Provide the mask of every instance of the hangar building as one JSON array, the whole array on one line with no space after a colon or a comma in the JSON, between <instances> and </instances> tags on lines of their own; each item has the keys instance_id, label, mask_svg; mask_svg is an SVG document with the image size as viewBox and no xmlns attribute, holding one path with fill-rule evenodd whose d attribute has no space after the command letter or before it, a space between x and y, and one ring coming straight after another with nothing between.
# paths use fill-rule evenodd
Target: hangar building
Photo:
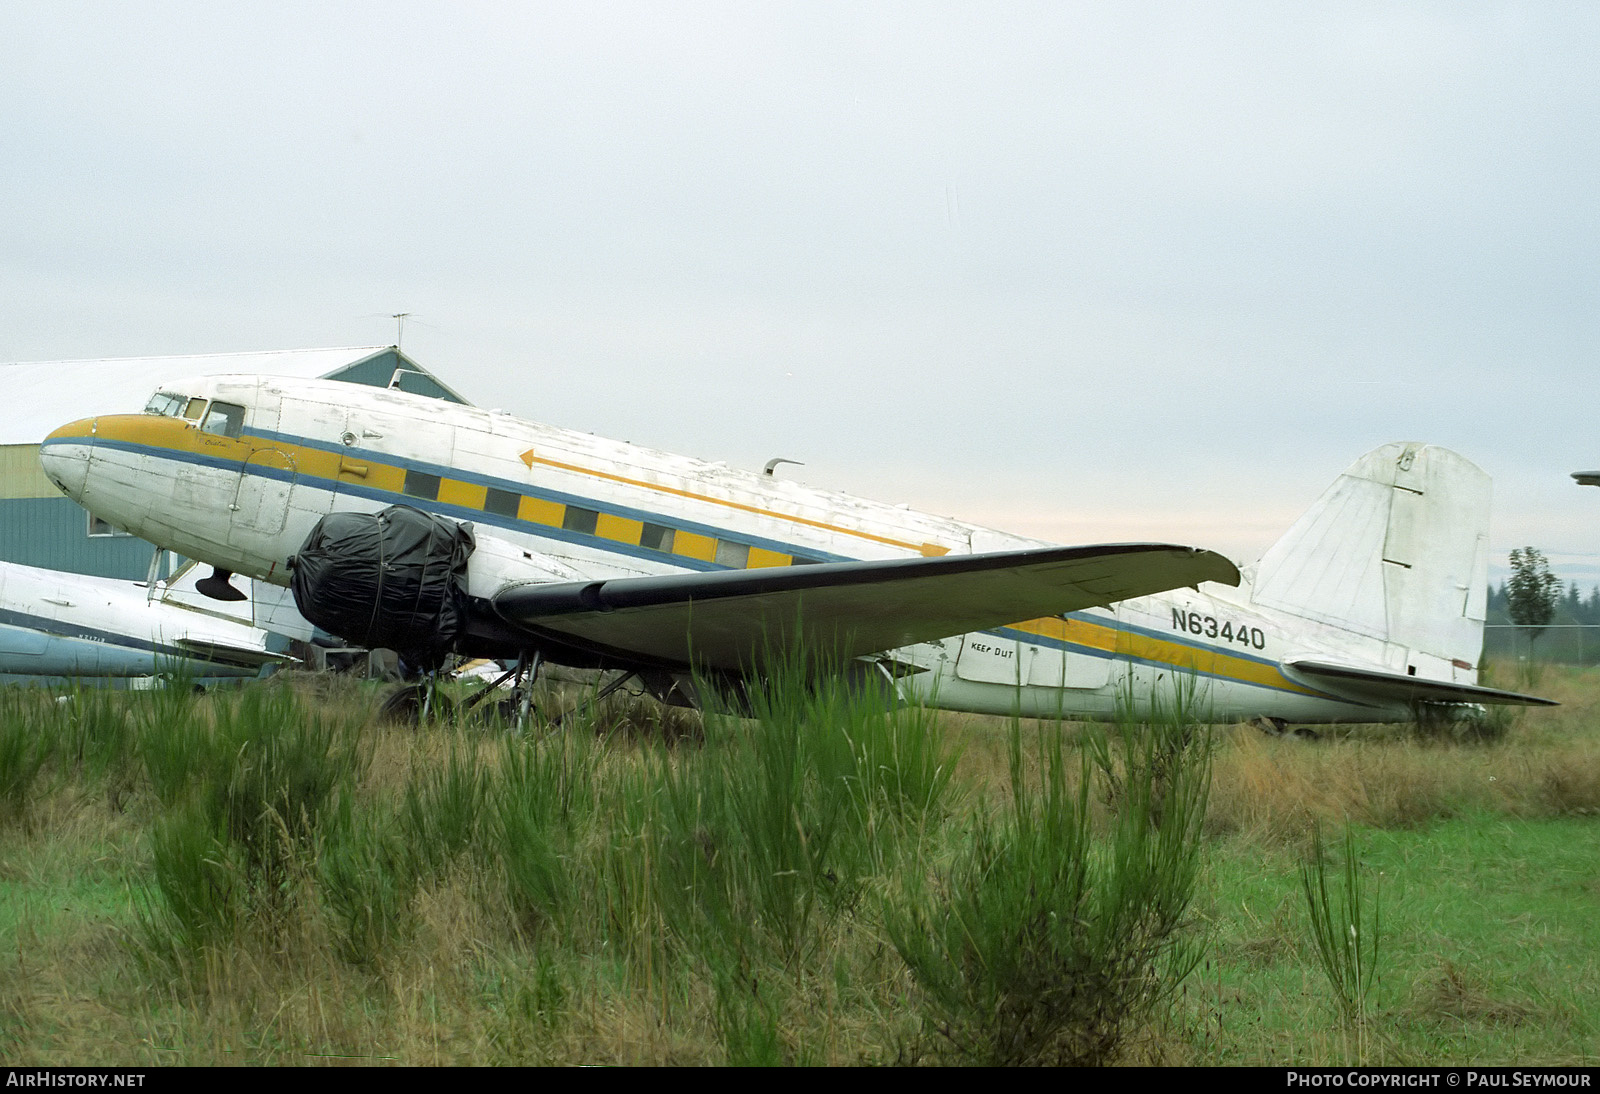
<instances>
[{"instance_id":1,"label":"hangar building","mask_svg":"<svg viewBox=\"0 0 1600 1094\"><path fill-rule=\"evenodd\" d=\"M98 413L138 413L159 385L195 376L223 374L266 374L294 378L321 378L398 389L460 403L467 401L394 346L0 364L0 390L6 391L7 412L0 416L0 560L85 574L143 580L148 573L154 546L95 520L73 501L60 494L40 469L38 446L51 431L68 422Z\"/></svg>"}]
</instances>

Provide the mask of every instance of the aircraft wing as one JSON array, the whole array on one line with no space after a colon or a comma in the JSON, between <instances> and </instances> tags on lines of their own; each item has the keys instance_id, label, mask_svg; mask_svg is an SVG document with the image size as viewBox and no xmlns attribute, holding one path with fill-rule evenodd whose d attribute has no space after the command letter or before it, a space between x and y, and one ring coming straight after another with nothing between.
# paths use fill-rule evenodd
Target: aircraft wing
<instances>
[{"instance_id":1,"label":"aircraft wing","mask_svg":"<svg viewBox=\"0 0 1600 1094\"><path fill-rule=\"evenodd\" d=\"M1482 686L1424 679L1407 675L1305 660L1284 661L1285 667L1319 687L1360 700L1456 703L1495 705L1559 705L1553 700Z\"/></svg>"},{"instance_id":2,"label":"aircraft wing","mask_svg":"<svg viewBox=\"0 0 1600 1094\"><path fill-rule=\"evenodd\" d=\"M176 646L205 660L238 667L259 667L263 665L295 663L297 659L287 655L273 652L257 647L242 646L214 641L183 638L173 640Z\"/></svg>"},{"instance_id":3,"label":"aircraft wing","mask_svg":"<svg viewBox=\"0 0 1600 1094\"><path fill-rule=\"evenodd\" d=\"M1163 543L1041 548L982 554L840 563L512 586L492 598L497 614L516 628L636 662L733 670L754 666L771 654L800 649L852 657L1211 581L1237 586L1240 574L1230 561L1212 552Z\"/></svg>"}]
</instances>

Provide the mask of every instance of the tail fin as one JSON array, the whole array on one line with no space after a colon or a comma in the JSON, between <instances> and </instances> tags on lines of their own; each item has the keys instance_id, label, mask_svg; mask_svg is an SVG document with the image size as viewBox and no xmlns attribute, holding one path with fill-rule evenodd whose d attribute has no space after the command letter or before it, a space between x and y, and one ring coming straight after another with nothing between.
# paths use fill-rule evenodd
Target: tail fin
<instances>
[{"instance_id":1,"label":"tail fin","mask_svg":"<svg viewBox=\"0 0 1600 1094\"><path fill-rule=\"evenodd\" d=\"M1254 603L1335 625L1391 644L1384 661L1397 671L1444 679L1473 679L1481 650L1486 597L1490 479L1481 469L1449 449L1413 443L1394 443L1378 448L1356 461L1259 561L1252 596Z\"/></svg>"}]
</instances>

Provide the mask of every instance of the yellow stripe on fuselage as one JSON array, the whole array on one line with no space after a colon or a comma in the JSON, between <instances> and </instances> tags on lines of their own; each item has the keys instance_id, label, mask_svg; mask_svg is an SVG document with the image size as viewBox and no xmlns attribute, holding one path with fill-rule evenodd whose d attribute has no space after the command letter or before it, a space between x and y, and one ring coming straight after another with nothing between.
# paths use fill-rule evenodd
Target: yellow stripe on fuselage
<instances>
[{"instance_id":1,"label":"yellow stripe on fuselage","mask_svg":"<svg viewBox=\"0 0 1600 1094\"><path fill-rule=\"evenodd\" d=\"M255 452L266 450L281 452L292 460L297 474L358 485L405 496L405 469L369 458L366 454L344 453L282 443L245 432L239 439L204 433L186 420L154 415L117 415L94 420L100 435L113 440L243 463ZM949 554L949 546L929 543L914 543L753 505L644 481L592 468L539 457L530 450L522 454L522 461L531 469L534 463L644 489L656 493L712 504L773 519L904 549L932 558ZM484 510L486 487L442 476L437 501L471 509ZM550 526L560 526L564 505L525 497L517 517ZM709 561L715 557L714 545L707 555L702 544L692 539L687 547L678 547L673 553ZM762 566L789 565L789 556L757 548ZM604 538L630 540L603 531Z\"/></svg>"},{"instance_id":2,"label":"yellow stripe on fuselage","mask_svg":"<svg viewBox=\"0 0 1600 1094\"><path fill-rule=\"evenodd\" d=\"M1315 696L1322 694L1289 681L1274 663L1240 656L1215 648L1199 646L1130 631L1116 626L1072 618L1046 618L1011 625L1007 629L1058 641L1074 647L1111 654L1118 657L1157 663L1231 681Z\"/></svg>"},{"instance_id":3,"label":"yellow stripe on fuselage","mask_svg":"<svg viewBox=\"0 0 1600 1094\"><path fill-rule=\"evenodd\" d=\"M404 493L406 470L361 456L283 443L246 433L238 439L205 433L183 420L151 415L129 415L96 419L96 432L106 439L241 464L276 452L287 458L299 475L383 491L409 503L428 500ZM1082 619L1053 617L1016 623L1004 628L1090 651L1170 665L1230 680L1311 695L1320 694L1286 680L1274 665L1212 649L1157 638ZM946 553L943 548L880 537L811 520L539 458L526 453L523 459L676 496L707 501L789 522L865 538L929 555ZM516 520L555 529L562 527L567 507L562 503L520 494ZM484 512L487 487L441 476L436 500L441 503ZM594 537L637 547L644 524L634 518L599 512ZM676 528L670 554L711 563L717 559L717 538ZM793 556L751 545L746 568L791 565Z\"/></svg>"},{"instance_id":4,"label":"yellow stripe on fuselage","mask_svg":"<svg viewBox=\"0 0 1600 1094\"><path fill-rule=\"evenodd\" d=\"M531 468L535 463L591 477L604 479L640 488L759 515L915 551L925 556L938 557L949 553L949 547L928 543L912 543L763 508L758 506L671 487L579 465L537 456L532 449L521 453L521 460Z\"/></svg>"}]
</instances>

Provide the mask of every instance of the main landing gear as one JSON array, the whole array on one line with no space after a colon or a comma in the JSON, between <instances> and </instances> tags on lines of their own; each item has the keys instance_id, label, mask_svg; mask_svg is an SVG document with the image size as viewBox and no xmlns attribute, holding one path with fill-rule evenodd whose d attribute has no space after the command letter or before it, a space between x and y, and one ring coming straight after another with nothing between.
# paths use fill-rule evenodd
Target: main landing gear
<instances>
[{"instance_id":1,"label":"main landing gear","mask_svg":"<svg viewBox=\"0 0 1600 1094\"><path fill-rule=\"evenodd\" d=\"M410 724L448 720L457 713L465 715L493 699L493 708L503 721L520 732L527 728L536 710L533 704L533 688L544 662L542 654L536 650L526 652L508 669L456 705L439 687L447 673L429 673L419 681L401 686L389 695L380 708L380 715L392 721ZM570 717L595 706L638 676L634 671L622 671L597 690L583 703L571 710L556 714L549 719L551 727L559 727ZM509 681L511 686L509 696L502 689Z\"/></svg>"},{"instance_id":2,"label":"main landing gear","mask_svg":"<svg viewBox=\"0 0 1600 1094\"><path fill-rule=\"evenodd\" d=\"M1251 719L1248 724L1270 736L1301 740L1316 740L1320 735L1314 730L1305 726L1291 726L1286 720L1274 717L1262 716Z\"/></svg>"},{"instance_id":3,"label":"main landing gear","mask_svg":"<svg viewBox=\"0 0 1600 1094\"><path fill-rule=\"evenodd\" d=\"M462 701L459 708L461 715L470 712L492 696L497 695L504 684L512 682L511 694L494 704L500 716L520 729L525 728L533 711L532 688L543 662L542 655L537 651L525 654L498 677ZM391 693L380 706L380 715L393 721L412 724L451 719L457 707L439 686L445 674L429 672L418 682L403 685Z\"/></svg>"},{"instance_id":4,"label":"main landing gear","mask_svg":"<svg viewBox=\"0 0 1600 1094\"><path fill-rule=\"evenodd\" d=\"M512 682L511 695L498 701L496 708L501 717L521 732L526 728L533 712L532 689L543 663L542 654L536 650L530 653L526 651L509 670L468 698L462 705L463 713L469 711L497 692L508 680Z\"/></svg>"}]
</instances>

